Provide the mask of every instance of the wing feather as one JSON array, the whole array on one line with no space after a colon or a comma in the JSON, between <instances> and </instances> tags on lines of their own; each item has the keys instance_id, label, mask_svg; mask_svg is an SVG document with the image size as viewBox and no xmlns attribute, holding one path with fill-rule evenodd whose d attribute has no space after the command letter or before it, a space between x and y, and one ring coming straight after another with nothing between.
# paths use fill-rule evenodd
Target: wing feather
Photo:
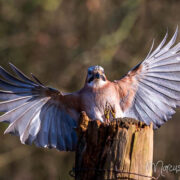
<instances>
[{"instance_id":1,"label":"wing feather","mask_svg":"<svg viewBox=\"0 0 180 180\"><path fill-rule=\"evenodd\" d=\"M23 80L27 83L34 86L38 86L36 83L31 80L23 73L16 67L11 63L9 63L9 64L11 68L19 78Z\"/></svg>"},{"instance_id":2,"label":"wing feather","mask_svg":"<svg viewBox=\"0 0 180 180\"><path fill-rule=\"evenodd\" d=\"M23 144L32 144L33 142L40 147L55 148L59 150L66 151L74 151L76 147L77 140L76 133L74 129L77 123L77 119L79 116L79 112L77 107L78 93L62 95L58 90L44 86L33 74L32 76L35 81L32 80L25 75L18 69L14 65L10 64L11 69L15 72L17 77L14 76L1 67L0 68L0 112L6 112L0 116L0 122L5 122L9 123L9 125L5 132L13 134L20 136L20 139ZM76 116L70 113L71 111L75 112Z\"/></svg>"},{"instance_id":3,"label":"wing feather","mask_svg":"<svg viewBox=\"0 0 180 180\"><path fill-rule=\"evenodd\" d=\"M178 27L177 27L175 32L170 41L154 56L156 58L167 52L168 52L168 50L172 47L176 40L178 32Z\"/></svg>"},{"instance_id":4,"label":"wing feather","mask_svg":"<svg viewBox=\"0 0 180 180\"><path fill-rule=\"evenodd\" d=\"M17 107L18 106L23 104L28 101L33 101L34 99L34 97L30 96L23 96L25 97L21 97L11 100L0 102L0 112L6 112L11 110Z\"/></svg>"},{"instance_id":5,"label":"wing feather","mask_svg":"<svg viewBox=\"0 0 180 180\"><path fill-rule=\"evenodd\" d=\"M53 148L56 148L57 144L57 125L56 118L57 120L56 113L56 108L54 107L52 107L51 114L50 118L51 117L52 119L54 115L55 117L53 122L52 120L50 126L49 141L50 143Z\"/></svg>"},{"instance_id":6,"label":"wing feather","mask_svg":"<svg viewBox=\"0 0 180 180\"><path fill-rule=\"evenodd\" d=\"M20 114L9 126L6 130L5 133L15 132L13 133L15 134L19 133L18 134L20 137L21 140L21 134L22 136L23 132L29 121L30 118L31 120L32 115L37 109L39 107L42 100L40 101L34 102L32 105L25 109L24 109L23 113Z\"/></svg>"},{"instance_id":7,"label":"wing feather","mask_svg":"<svg viewBox=\"0 0 180 180\"><path fill-rule=\"evenodd\" d=\"M3 68L0 66L0 75L7 80L12 83L14 83L19 86L27 88L27 87L32 88L35 86L30 84L29 84L24 81L20 80L17 78L13 76L9 73Z\"/></svg>"},{"instance_id":8,"label":"wing feather","mask_svg":"<svg viewBox=\"0 0 180 180\"><path fill-rule=\"evenodd\" d=\"M125 101L122 101L121 105L122 105L125 117L130 117L138 119L148 124L153 123L155 128L159 127L165 122L172 117L175 112L175 108L180 106L180 47L180 43L179 43L173 47L177 37L178 31L178 26L175 32L170 41L165 45L167 37L167 32L164 38L160 44L153 52L148 55L144 61L143 61L129 72L125 77L118 81L118 85L122 88L120 88L127 97Z\"/></svg>"},{"instance_id":9,"label":"wing feather","mask_svg":"<svg viewBox=\"0 0 180 180\"><path fill-rule=\"evenodd\" d=\"M42 129L38 134L37 138L39 143L41 147L48 147L49 145L49 137L50 121L51 123L50 119L51 119L49 115L46 115L46 113L48 110L50 106L50 105L49 101L48 103L46 103L42 109L41 113L42 115L41 114L41 119L43 119L42 124L41 122L41 127ZM28 128L27 131L28 133ZM59 137L61 137L60 135Z\"/></svg>"},{"instance_id":10,"label":"wing feather","mask_svg":"<svg viewBox=\"0 0 180 180\"><path fill-rule=\"evenodd\" d=\"M152 57L159 52L161 48L162 48L166 41L168 36L168 32L167 32L164 38L157 48L149 55L148 60L152 60L153 58Z\"/></svg>"},{"instance_id":11,"label":"wing feather","mask_svg":"<svg viewBox=\"0 0 180 180\"><path fill-rule=\"evenodd\" d=\"M16 99L22 96L24 97L25 96L30 96L35 95L38 93L32 92L22 92L24 91L17 93L9 91L6 91L0 90L0 101L4 101Z\"/></svg>"}]
</instances>

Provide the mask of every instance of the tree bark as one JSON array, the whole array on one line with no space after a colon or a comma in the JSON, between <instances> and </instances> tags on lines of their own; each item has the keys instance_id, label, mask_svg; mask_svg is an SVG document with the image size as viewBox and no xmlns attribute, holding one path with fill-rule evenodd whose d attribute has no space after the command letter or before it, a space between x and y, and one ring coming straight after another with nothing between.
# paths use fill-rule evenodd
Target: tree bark
<instances>
[{"instance_id":1,"label":"tree bark","mask_svg":"<svg viewBox=\"0 0 180 180\"><path fill-rule=\"evenodd\" d=\"M94 180L117 179L131 179L146 180L152 176L152 170L153 146L153 129L152 125L148 126L136 120L129 118L119 118L112 121L108 124L103 123L98 120L96 121L91 121L87 116L85 112L82 112L77 130L79 138L77 148L76 154L75 171L75 180Z\"/></svg>"}]
</instances>

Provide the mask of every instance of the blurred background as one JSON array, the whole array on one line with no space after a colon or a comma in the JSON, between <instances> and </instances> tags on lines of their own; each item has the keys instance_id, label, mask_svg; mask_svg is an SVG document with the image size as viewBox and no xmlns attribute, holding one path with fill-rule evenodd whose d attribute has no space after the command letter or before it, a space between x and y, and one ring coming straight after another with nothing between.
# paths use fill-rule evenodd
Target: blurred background
<instances>
[{"instance_id":1,"label":"blurred background","mask_svg":"<svg viewBox=\"0 0 180 180\"><path fill-rule=\"evenodd\" d=\"M176 0L120 0L78 0L74 1L58 0L0 0L0 65L8 69L8 62L11 62L21 69L28 75L32 72L43 82L47 85L57 88L64 92L69 92L77 90L83 86L85 79L86 71L89 66L98 64L104 67L108 78L111 80L118 79L146 56L150 48L153 38L157 39L155 45L157 45L163 37L168 29L170 35L172 35L177 25L180 25L180 1ZM73 179L68 174L74 165L74 153L60 152L53 150L47 150L30 146L22 145L17 137L9 135L3 135L6 125L1 123L0 130L0 180L35 180L48 179L69 180ZM180 112L178 109L177 112L170 121L155 131L154 144L154 163L161 159L166 166L169 164L176 165L180 164ZM169 172L163 179L180 179L180 173ZM155 177L158 173L154 173Z\"/></svg>"}]
</instances>

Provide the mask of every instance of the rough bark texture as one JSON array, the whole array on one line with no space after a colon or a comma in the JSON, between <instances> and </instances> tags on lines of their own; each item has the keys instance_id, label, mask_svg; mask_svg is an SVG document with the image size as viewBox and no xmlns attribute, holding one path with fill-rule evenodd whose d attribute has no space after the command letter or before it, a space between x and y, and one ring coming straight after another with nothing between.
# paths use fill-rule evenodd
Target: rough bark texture
<instances>
[{"instance_id":1,"label":"rough bark texture","mask_svg":"<svg viewBox=\"0 0 180 180\"><path fill-rule=\"evenodd\" d=\"M144 180L151 179L140 175L151 176L152 174L152 170L151 166L153 154L153 130L152 125L148 126L133 119L128 118L124 118L116 119L108 124L101 123L100 121L90 121L85 112L83 112L80 119L79 124L78 130L79 139L76 153L75 174L75 180L93 180L116 179L137 179ZM130 174L135 173L137 174Z\"/></svg>"}]
</instances>

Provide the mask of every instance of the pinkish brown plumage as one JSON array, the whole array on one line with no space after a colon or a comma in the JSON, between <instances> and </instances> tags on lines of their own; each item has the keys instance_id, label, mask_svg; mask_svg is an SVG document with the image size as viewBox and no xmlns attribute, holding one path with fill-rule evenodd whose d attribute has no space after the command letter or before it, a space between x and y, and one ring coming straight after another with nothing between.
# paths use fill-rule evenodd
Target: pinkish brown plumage
<instances>
[{"instance_id":1,"label":"pinkish brown plumage","mask_svg":"<svg viewBox=\"0 0 180 180\"><path fill-rule=\"evenodd\" d=\"M167 34L157 48L152 52L153 46L145 59L131 70L124 77L119 80L111 82L105 77L104 69L100 66L93 66L88 69L87 75L84 87L79 91L72 93L64 94L52 88L44 86L34 75L32 80L26 76L12 64L9 65L15 73L16 77L10 74L0 66L0 75L4 78L0 80L0 107L0 112L6 112L0 118L0 122L6 122L11 123L4 133L11 133L19 136L22 143L30 144L34 143L40 147L55 148L59 150L74 151L76 146L77 140L75 129L81 111L85 111L92 120L98 119L106 123L105 111L107 104L114 109L116 117L129 117L134 118L149 124L152 122L155 128L160 126L169 119L175 113L174 109L180 105L180 43L174 46L177 35L178 27L175 33L168 43L164 45L167 38Z\"/></svg>"}]
</instances>

